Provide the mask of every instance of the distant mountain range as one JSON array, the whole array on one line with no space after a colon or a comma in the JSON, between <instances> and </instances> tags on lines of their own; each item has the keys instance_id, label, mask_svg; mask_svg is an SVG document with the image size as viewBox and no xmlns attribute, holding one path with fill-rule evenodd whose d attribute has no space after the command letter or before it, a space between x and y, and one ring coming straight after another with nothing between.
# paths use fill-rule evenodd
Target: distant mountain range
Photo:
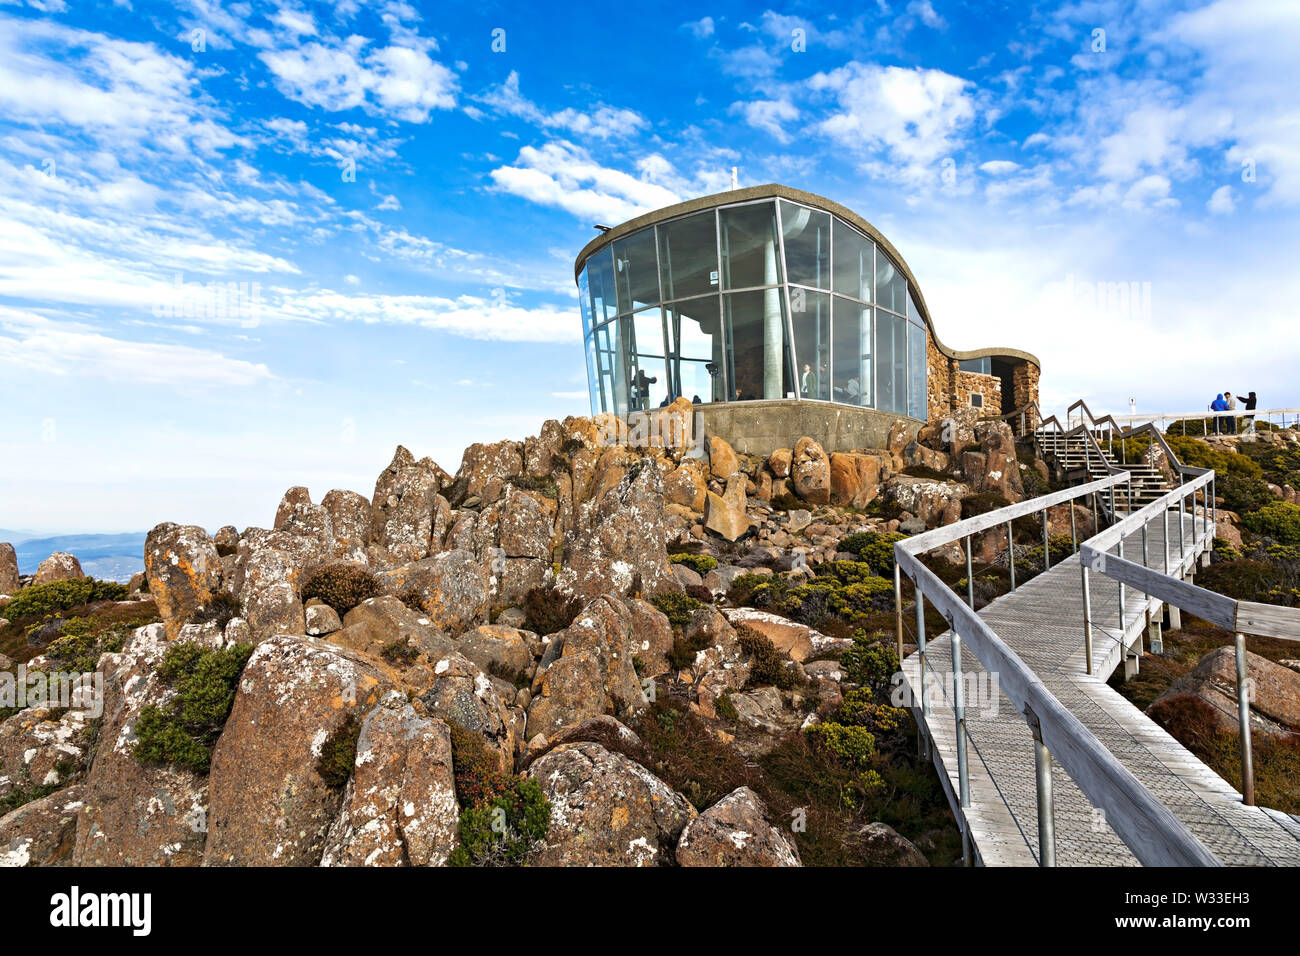
<instances>
[{"instance_id":1,"label":"distant mountain range","mask_svg":"<svg viewBox=\"0 0 1300 956\"><path fill-rule=\"evenodd\" d=\"M81 534L32 537L26 532L0 529L0 541L8 541L14 545L20 573L25 574L34 573L40 562L53 553L59 551L70 553L77 557L86 575L106 580L128 581L132 575L143 570L143 551L146 532L136 532L117 534Z\"/></svg>"}]
</instances>

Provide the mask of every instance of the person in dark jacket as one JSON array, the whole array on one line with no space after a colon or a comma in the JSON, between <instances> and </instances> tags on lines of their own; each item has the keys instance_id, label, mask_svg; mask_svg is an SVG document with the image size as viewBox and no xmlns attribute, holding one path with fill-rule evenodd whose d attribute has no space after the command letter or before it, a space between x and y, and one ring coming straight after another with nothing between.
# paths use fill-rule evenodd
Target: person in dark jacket
<instances>
[{"instance_id":1,"label":"person in dark jacket","mask_svg":"<svg viewBox=\"0 0 1300 956\"><path fill-rule=\"evenodd\" d=\"M1253 414L1257 407L1257 397L1255 391L1250 391L1242 401L1243 408L1249 413L1244 417L1245 429L1248 433L1255 433L1255 415Z\"/></svg>"}]
</instances>

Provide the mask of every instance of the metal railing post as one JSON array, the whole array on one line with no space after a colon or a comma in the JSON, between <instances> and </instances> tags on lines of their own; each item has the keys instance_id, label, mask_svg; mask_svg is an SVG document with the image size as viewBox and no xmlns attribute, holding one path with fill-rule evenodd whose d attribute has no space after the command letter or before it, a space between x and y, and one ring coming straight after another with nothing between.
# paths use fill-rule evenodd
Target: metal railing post
<instances>
[{"instance_id":1,"label":"metal railing post","mask_svg":"<svg viewBox=\"0 0 1300 956\"><path fill-rule=\"evenodd\" d=\"M1014 548L1012 521L1007 521L1008 549L1008 555L1011 591L1014 592L1016 588Z\"/></svg>"},{"instance_id":2,"label":"metal railing post","mask_svg":"<svg viewBox=\"0 0 1300 956\"><path fill-rule=\"evenodd\" d=\"M1085 673L1089 675L1093 674L1092 647L1092 633L1090 587L1087 567L1081 560L1080 565L1081 570L1084 625L1085 664Z\"/></svg>"},{"instance_id":3,"label":"metal railing post","mask_svg":"<svg viewBox=\"0 0 1300 956\"><path fill-rule=\"evenodd\" d=\"M1070 512L1072 547L1072 554L1077 553L1078 549L1076 522L1076 518L1073 499L1068 503Z\"/></svg>"},{"instance_id":4,"label":"metal railing post","mask_svg":"<svg viewBox=\"0 0 1300 956\"><path fill-rule=\"evenodd\" d=\"M967 535L965 539L965 551L967 578L968 603L971 609L975 610L974 582L973 569L971 536Z\"/></svg>"},{"instance_id":5,"label":"metal railing post","mask_svg":"<svg viewBox=\"0 0 1300 956\"><path fill-rule=\"evenodd\" d=\"M1122 645L1125 631L1126 595L1125 586L1122 579L1117 579L1118 590L1119 624L1120 639ZM1124 536L1121 532L1119 540L1116 546L1116 553L1117 557L1124 558L1123 552Z\"/></svg>"},{"instance_id":6,"label":"metal railing post","mask_svg":"<svg viewBox=\"0 0 1300 956\"><path fill-rule=\"evenodd\" d=\"M1247 664L1244 634L1238 633L1236 639L1237 698L1239 716L1243 790L1243 803L1254 806L1255 796L1250 721L1250 690L1247 673Z\"/></svg>"},{"instance_id":7,"label":"metal railing post","mask_svg":"<svg viewBox=\"0 0 1300 956\"><path fill-rule=\"evenodd\" d=\"M959 799L962 809L969 808L970 798L966 734L965 701L961 656L962 641L954 626L951 632L951 644L954 690L954 712L958 766Z\"/></svg>"},{"instance_id":8,"label":"metal railing post","mask_svg":"<svg viewBox=\"0 0 1300 956\"><path fill-rule=\"evenodd\" d=\"M926 689L926 633L924 621L924 597L919 582L914 582L916 593L916 618L920 683L921 709L923 716L929 717L929 710Z\"/></svg>"},{"instance_id":9,"label":"metal railing post","mask_svg":"<svg viewBox=\"0 0 1300 956\"><path fill-rule=\"evenodd\" d=\"M1162 508L1163 536L1162 544L1163 558L1163 570L1166 577L1169 573L1169 556L1170 544L1168 540L1169 533L1168 510L1167 505Z\"/></svg>"},{"instance_id":10,"label":"metal railing post","mask_svg":"<svg viewBox=\"0 0 1300 956\"><path fill-rule=\"evenodd\" d=\"M896 627L897 655L900 666L904 657L903 648L903 636L904 632L902 600L901 571L897 562L895 560L894 575L894 586L896 613Z\"/></svg>"},{"instance_id":11,"label":"metal railing post","mask_svg":"<svg viewBox=\"0 0 1300 956\"><path fill-rule=\"evenodd\" d=\"M1052 786L1052 756L1042 738L1040 722L1032 710L1026 706L1025 713L1034 740L1036 796L1037 800L1039 848L1039 866L1052 867L1056 866L1054 827L1054 806Z\"/></svg>"},{"instance_id":12,"label":"metal railing post","mask_svg":"<svg viewBox=\"0 0 1300 956\"><path fill-rule=\"evenodd\" d=\"M1044 549L1044 572L1050 569L1050 542L1048 522L1048 511L1045 507L1042 513Z\"/></svg>"},{"instance_id":13,"label":"metal railing post","mask_svg":"<svg viewBox=\"0 0 1300 956\"><path fill-rule=\"evenodd\" d=\"M1184 530L1184 518L1185 510L1186 494L1185 492L1179 496L1179 518L1178 522L1180 567L1186 556L1186 538Z\"/></svg>"}]
</instances>

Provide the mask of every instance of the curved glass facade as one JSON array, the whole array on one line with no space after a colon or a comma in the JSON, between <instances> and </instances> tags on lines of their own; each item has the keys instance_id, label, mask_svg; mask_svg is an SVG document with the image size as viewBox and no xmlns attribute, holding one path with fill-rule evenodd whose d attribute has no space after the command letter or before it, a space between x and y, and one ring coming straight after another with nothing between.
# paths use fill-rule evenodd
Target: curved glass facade
<instances>
[{"instance_id":1,"label":"curved glass facade","mask_svg":"<svg viewBox=\"0 0 1300 956\"><path fill-rule=\"evenodd\" d=\"M585 262L578 279L592 411L625 415L662 406L681 396L697 404L791 398L859 405L920 419L927 418L927 333L902 270L868 237L831 213L781 198L719 206L647 226L598 249Z\"/></svg>"}]
</instances>

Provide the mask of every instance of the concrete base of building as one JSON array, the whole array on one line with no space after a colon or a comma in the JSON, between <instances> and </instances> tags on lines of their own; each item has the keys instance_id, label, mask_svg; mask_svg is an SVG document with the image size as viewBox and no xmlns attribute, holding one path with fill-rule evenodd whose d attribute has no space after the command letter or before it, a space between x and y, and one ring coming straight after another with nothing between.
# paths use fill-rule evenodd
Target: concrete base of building
<instances>
[{"instance_id":1,"label":"concrete base of building","mask_svg":"<svg viewBox=\"0 0 1300 956\"><path fill-rule=\"evenodd\" d=\"M807 436L819 441L827 452L885 447L890 428L897 421L904 421L913 438L924 422L897 414L827 402L791 399L783 399L695 406L702 419L705 432L725 439L738 453L765 456L778 449L791 448L800 437Z\"/></svg>"}]
</instances>

